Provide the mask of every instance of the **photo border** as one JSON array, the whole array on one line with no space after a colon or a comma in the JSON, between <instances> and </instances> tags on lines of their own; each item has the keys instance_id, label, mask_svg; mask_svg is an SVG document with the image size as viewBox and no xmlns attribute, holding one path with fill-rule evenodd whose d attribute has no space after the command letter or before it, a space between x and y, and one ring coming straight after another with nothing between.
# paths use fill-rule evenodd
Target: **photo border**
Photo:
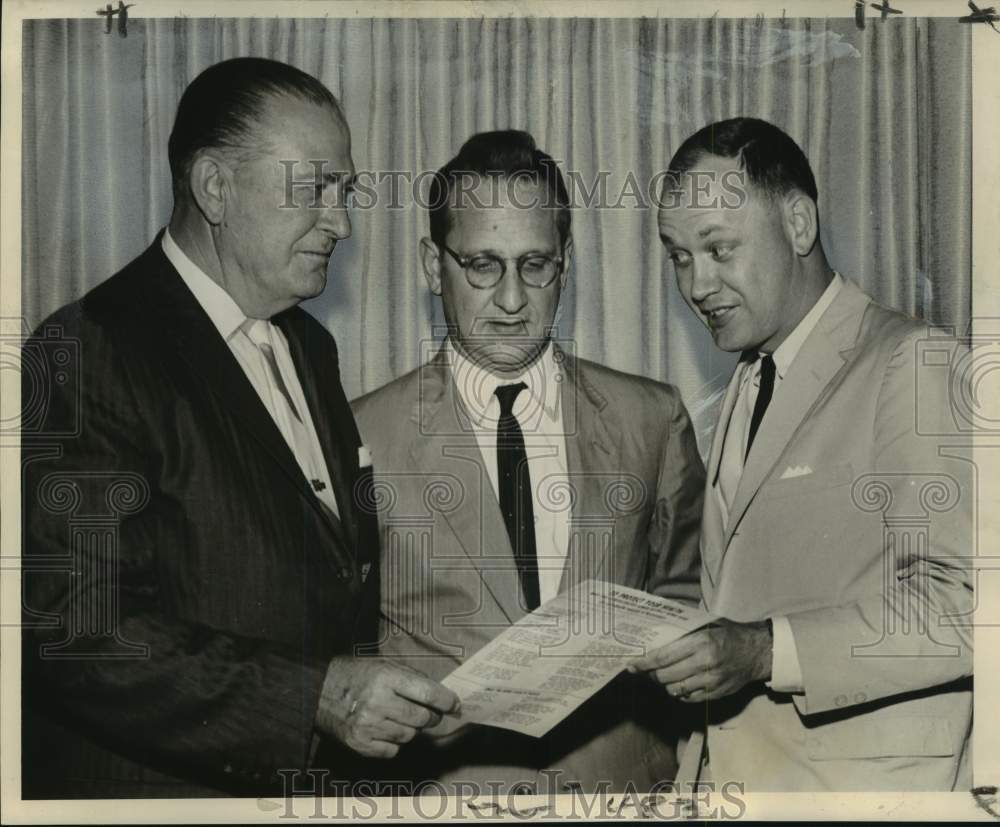
<instances>
[{"instance_id":1,"label":"photo border","mask_svg":"<svg viewBox=\"0 0 1000 827\"><path fill-rule=\"evenodd\" d=\"M232 799L76 801L20 801L20 535L20 458L17 446L1 445L0 450L0 501L5 505L0 523L0 700L0 821L11 824L45 821L52 823L223 822L287 823L286 803L275 799ZM927 793L747 794L745 817L784 819L988 819L1000 812L996 789L1000 781L1000 721L994 711L1000 700L1000 578L989 575L985 564L976 580L975 726L973 736L974 783L981 792ZM129 13L134 18L187 16L192 17L506 17L510 16L619 17L854 17L854 0L748 0L721 0L713 5L691 1L620 0L614 3L575 0L538 2L435 0L357 3L334 0L180 0L171 3L141 0ZM973 334L1000 337L1000 155L996 150L996 137L1000 132L1000 35L984 25L974 25L972 34L973 190L972 272ZM20 335L21 251L21 21L28 18L94 17L94 0L38 2L7 0L2 9L2 157L0 175L6 183L0 205L0 332L7 336ZM974 454L979 474L978 549L994 549L1000 536L1000 510L988 506L1000 500L1000 439L977 433ZM964 0L894 0L908 17L958 17L969 13ZM379 812L371 820L423 821L412 800L379 799ZM0 389L5 410L19 410L20 388L16 373L0 369ZM982 402L987 409L1000 410L1000 382L984 383ZM296 818L314 820L315 800L293 799ZM539 801L528 798L507 816L519 821ZM556 814L570 811L572 797L557 796ZM484 814L466 810L465 819L484 820ZM331 817L336 808L328 800L323 810ZM708 809L725 803L709 796ZM868 20L878 19L878 11L867 9Z\"/></svg>"}]
</instances>

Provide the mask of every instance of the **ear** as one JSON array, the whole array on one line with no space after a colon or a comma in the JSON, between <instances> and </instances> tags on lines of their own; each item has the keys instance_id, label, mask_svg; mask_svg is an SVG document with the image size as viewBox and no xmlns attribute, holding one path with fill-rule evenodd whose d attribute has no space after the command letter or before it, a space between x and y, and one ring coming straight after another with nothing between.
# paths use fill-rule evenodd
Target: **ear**
<instances>
[{"instance_id":1,"label":"ear","mask_svg":"<svg viewBox=\"0 0 1000 827\"><path fill-rule=\"evenodd\" d=\"M223 223L232 190L231 172L221 159L210 153L201 153L192 164L189 176L189 184L192 196L200 211L209 224L217 226Z\"/></svg>"},{"instance_id":2,"label":"ear","mask_svg":"<svg viewBox=\"0 0 1000 827\"><path fill-rule=\"evenodd\" d=\"M438 296L442 295L441 270L442 265L440 252L436 244L428 237L423 237L420 242L420 253L421 261L428 287L434 295Z\"/></svg>"},{"instance_id":3,"label":"ear","mask_svg":"<svg viewBox=\"0 0 1000 827\"><path fill-rule=\"evenodd\" d=\"M783 215L786 233L797 255L806 256L811 252L818 238L818 211L815 203L810 197L803 193L796 191L786 197L783 207Z\"/></svg>"},{"instance_id":4,"label":"ear","mask_svg":"<svg viewBox=\"0 0 1000 827\"><path fill-rule=\"evenodd\" d=\"M564 245L562 254L563 260L563 265L560 277L560 290L565 288L572 259L573 243L572 236L568 236Z\"/></svg>"}]
</instances>

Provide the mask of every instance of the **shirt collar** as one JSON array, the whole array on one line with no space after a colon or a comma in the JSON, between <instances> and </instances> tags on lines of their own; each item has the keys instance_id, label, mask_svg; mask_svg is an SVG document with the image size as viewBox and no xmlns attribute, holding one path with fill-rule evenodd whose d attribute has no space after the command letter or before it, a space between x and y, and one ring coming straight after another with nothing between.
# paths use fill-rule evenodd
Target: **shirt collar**
<instances>
[{"instance_id":1,"label":"shirt collar","mask_svg":"<svg viewBox=\"0 0 1000 827\"><path fill-rule=\"evenodd\" d=\"M488 371L465 356L449 337L446 341L446 358L459 395L467 410L477 424L495 427L499 414L499 403L495 395L496 387L524 382L531 403L524 403L520 396L514 407L519 419L525 414L530 417L536 412L542 412L552 421L556 421L559 414L562 373L557 365L552 344L548 342L538 359L518 376L498 376Z\"/></svg>"},{"instance_id":2,"label":"shirt collar","mask_svg":"<svg viewBox=\"0 0 1000 827\"><path fill-rule=\"evenodd\" d=\"M772 356L779 379L784 379L792 363L806 340L824 313L832 303L842 288L844 283L843 278L835 272L832 280L820 297L799 323L774 352Z\"/></svg>"},{"instance_id":3,"label":"shirt collar","mask_svg":"<svg viewBox=\"0 0 1000 827\"><path fill-rule=\"evenodd\" d=\"M228 292L199 268L180 248L167 229L162 237L162 247L164 253L224 339L228 341L240 328L247 318L238 305Z\"/></svg>"}]
</instances>

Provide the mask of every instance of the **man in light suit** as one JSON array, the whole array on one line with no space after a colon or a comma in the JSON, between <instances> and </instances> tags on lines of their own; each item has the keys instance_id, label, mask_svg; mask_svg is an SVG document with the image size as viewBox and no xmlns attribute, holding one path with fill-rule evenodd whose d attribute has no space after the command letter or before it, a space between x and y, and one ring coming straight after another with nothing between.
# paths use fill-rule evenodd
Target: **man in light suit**
<instances>
[{"instance_id":1,"label":"man in light suit","mask_svg":"<svg viewBox=\"0 0 1000 827\"><path fill-rule=\"evenodd\" d=\"M680 291L722 350L744 352L725 396L708 463L702 539L702 589L707 609L724 619L637 662L685 702L705 706L705 737L692 739L681 774L744 784L747 791L947 790L970 787L972 576L971 463L942 435L953 432L946 371L919 369L918 351L930 334L926 324L878 305L858 287L829 268L819 237L816 185L807 160L793 140L768 122L741 117L707 126L683 143L670 163L675 188L665 190L659 216L659 233L673 263Z\"/></svg>"},{"instance_id":2,"label":"man in light suit","mask_svg":"<svg viewBox=\"0 0 1000 827\"><path fill-rule=\"evenodd\" d=\"M422 727L435 723L458 702L453 693L410 669L354 653L376 638L379 591L376 521L355 503L352 491L371 471L339 380L336 345L329 332L296 305L322 292L332 251L351 231L345 200L354 175L348 127L336 99L319 81L288 65L249 57L216 64L197 77L182 95L168 148L176 202L169 226L141 256L81 299L52 315L25 346L24 396L47 402L39 421L24 433L23 793L28 799L267 795L312 788L317 777L301 777L307 767L325 768L328 780L346 781L379 772L378 758L390 757ZM52 377L51 386L36 387L38 376ZM65 356L78 346L77 366Z\"/></svg>"},{"instance_id":3,"label":"man in light suit","mask_svg":"<svg viewBox=\"0 0 1000 827\"><path fill-rule=\"evenodd\" d=\"M502 131L474 135L437 175L430 196L430 237L421 240L421 262L432 293L441 297L449 336L428 363L353 403L360 431L372 450L383 543L383 652L440 679L540 603L592 577L691 601L697 601L697 540L704 475L688 416L675 388L577 358L550 339L572 248L568 194L558 168L526 132ZM415 781L434 779L458 795L477 792L647 789L674 776L679 709L654 685L625 674L540 740L492 727L470 726L445 738L418 737L399 755L400 775Z\"/></svg>"}]
</instances>

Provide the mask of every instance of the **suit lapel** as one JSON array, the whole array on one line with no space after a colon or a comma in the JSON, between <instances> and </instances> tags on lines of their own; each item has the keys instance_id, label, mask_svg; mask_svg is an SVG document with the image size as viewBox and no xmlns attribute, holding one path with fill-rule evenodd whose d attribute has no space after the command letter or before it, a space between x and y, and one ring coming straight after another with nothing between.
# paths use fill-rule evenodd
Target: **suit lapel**
<instances>
[{"instance_id":1,"label":"suit lapel","mask_svg":"<svg viewBox=\"0 0 1000 827\"><path fill-rule=\"evenodd\" d=\"M293 485L313 508L331 525L282 435L225 341L164 254L160 245L162 232L150 249L150 303L158 309L157 316L165 328L162 341L168 355L176 354L185 362L192 373L200 377L204 386L217 397L220 405L229 411L232 421L251 435L273 461L287 483Z\"/></svg>"},{"instance_id":2,"label":"suit lapel","mask_svg":"<svg viewBox=\"0 0 1000 827\"><path fill-rule=\"evenodd\" d=\"M621 462L621 430L619 422L610 412L607 400L589 380L584 363L564 353L557 362L563 365L563 380L560 400L566 444L567 475L573 496L567 553L559 591L566 591L589 577L622 583L627 554L616 543L614 549L592 541L610 529L616 516L611 506L620 480Z\"/></svg>"},{"instance_id":3,"label":"suit lapel","mask_svg":"<svg viewBox=\"0 0 1000 827\"><path fill-rule=\"evenodd\" d=\"M340 518L323 510L336 530L347 533L341 539L346 541L349 548L356 548L358 536L358 526L353 504L352 490L355 476L351 473L357 465L356 447L360 442L347 400L343 396L335 352L318 352L310 336L303 311L294 308L275 317L274 321L286 336L293 362L309 407L340 512ZM313 500L320 501L311 494Z\"/></svg>"},{"instance_id":4,"label":"suit lapel","mask_svg":"<svg viewBox=\"0 0 1000 827\"><path fill-rule=\"evenodd\" d=\"M512 624L525 615L525 611L521 604L519 580L506 528L471 423L455 390L446 349L442 348L433 360L421 368L418 397L411 415L417 434L410 444L409 453L415 469L429 480L456 478L466 499L462 507L442 511L442 515L491 596Z\"/></svg>"},{"instance_id":5,"label":"suit lapel","mask_svg":"<svg viewBox=\"0 0 1000 827\"><path fill-rule=\"evenodd\" d=\"M707 477L702 526L702 534L700 544L704 568L713 584L723 555L726 529L726 516L719 503L719 494L717 490L722 451L731 418L735 405L745 365L742 361L737 364L726 390L718 421L715 428L707 466Z\"/></svg>"},{"instance_id":6,"label":"suit lapel","mask_svg":"<svg viewBox=\"0 0 1000 827\"><path fill-rule=\"evenodd\" d=\"M841 290L805 341L774 396L757 434L729 512L724 545L727 549L735 530L757 492L830 382L843 367L855 345L863 311L869 300L865 294L846 280Z\"/></svg>"},{"instance_id":7,"label":"suit lapel","mask_svg":"<svg viewBox=\"0 0 1000 827\"><path fill-rule=\"evenodd\" d=\"M728 385L714 433L707 466L707 476L709 484L713 486L717 484L721 460L722 450L737 397L741 378L745 369L745 364L741 360L736 367Z\"/></svg>"}]
</instances>

